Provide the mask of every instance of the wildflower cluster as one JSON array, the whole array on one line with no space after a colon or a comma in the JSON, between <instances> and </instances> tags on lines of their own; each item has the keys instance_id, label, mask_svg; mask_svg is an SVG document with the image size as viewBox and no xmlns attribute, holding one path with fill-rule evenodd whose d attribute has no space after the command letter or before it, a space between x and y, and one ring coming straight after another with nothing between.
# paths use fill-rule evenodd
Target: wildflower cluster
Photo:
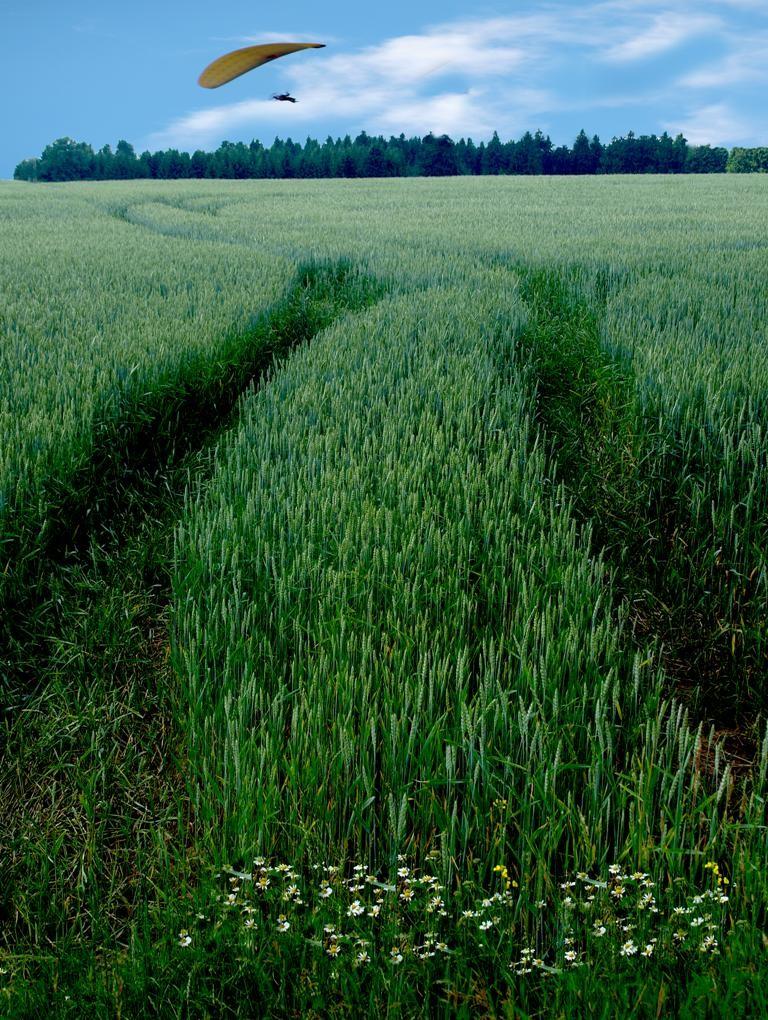
<instances>
[{"instance_id":1,"label":"wildflower cluster","mask_svg":"<svg viewBox=\"0 0 768 1020\"><path fill-rule=\"evenodd\" d=\"M724 929L728 897L723 890L728 880L721 877L717 863L710 862L704 866L715 879L715 885L699 891L674 887L665 890L644 871L626 871L618 864L609 865L606 876L595 877L581 872L559 884L559 893L550 904L543 900L537 905L544 913L551 908L558 935L553 946L524 949L510 965L516 974L530 973L535 968L547 971L591 964L608 956L619 959L672 957L693 953L718 955Z\"/></svg>"},{"instance_id":2,"label":"wildflower cluster","mask_svg":"<svg viewBox=\"0 0 768 1020\"><path fill-rule=\"evenodd\" d=\"M419 872L399 859L392 875L386 881L370 871L368 866L359 862L347 868L326 864L313 864L301 875L289 864L268 862L257 856L249 872L226 868L214 877L220 884L211 904L210 918L203 912L178 933L177 944L185 950L193 944L195 924L202 935L212 921L217 929L226 926L230 933L240 931L251 943L275 935L302 940L333 960L348 958L355 967L365 967L376 957L398 967L407 958L426 960L449 950L443 930L448 916L443 888L435 874Z\"/></svg>"},{"instance_id":3,"label":"wildflower cluster","mask_svg":"<svg viewBox=\"0 0 768 1020\"><path fill-rule=\"evenodd\" d=\"M457 882L450 893L436 874L418 868L401 857L386 878L360 863L342 866L316 862L303 870L257 857L250 872L228 868L218 874L208 913L198 913L177 935L177 946L187 951L211 924L227 931L226 937L254 947L291 944L319 957L353 969L374 966L399 969L409 965L422 965L450 954L460 956L476 967L504 960L511 975L551 974L604 961L643 960L687 954L718 955L728 906L727 881L713 862L705 865L714 882L702 891L663 888L646 873L611 865L604 875L594 876L582 871L554 886L550 898L532 902L503 863L492 869L492 888L479 891L474 882Z\"/></svg>"}]
</instances>

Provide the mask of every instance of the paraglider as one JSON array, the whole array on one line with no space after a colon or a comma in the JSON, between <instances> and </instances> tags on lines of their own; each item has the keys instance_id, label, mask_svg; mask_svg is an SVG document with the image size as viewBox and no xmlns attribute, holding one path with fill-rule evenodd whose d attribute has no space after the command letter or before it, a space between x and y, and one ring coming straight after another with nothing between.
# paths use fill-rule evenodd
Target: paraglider
<instances>
[{"instance_id":1,"label":"paraglider","mask_svg":"<svg viewBox=\"0 0 768 1020\"><path fill-rule=\"evenodd\" d=\"M284 102L296 103L297 99L293 97L288 93L282 93L280 94L273 94L272 98L277 101Z\"/></svg>"},{"instance_id":2,"label":"paraglider","mask_svg":"<svg viewBox=\"0 0 768 1020\"><path fill-rule=\"evenodd\" d=\"M230 52L216 59L205 68L198 80L199 85L206 88L217 88L243 74L268 62L297 51L313 48L324 48L326 44L314 43L287 42L285 43L273 43L250 46ZM296 102L286 93L273 97L282 101Z\"/></svg>"}]
</instances>

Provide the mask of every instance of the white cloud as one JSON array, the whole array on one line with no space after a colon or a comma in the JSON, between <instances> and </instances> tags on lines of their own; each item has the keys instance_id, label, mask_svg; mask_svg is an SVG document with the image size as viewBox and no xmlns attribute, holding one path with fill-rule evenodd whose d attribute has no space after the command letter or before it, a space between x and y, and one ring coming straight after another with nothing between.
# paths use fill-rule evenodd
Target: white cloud
<instances>
[{"instance_id":1,"label":"white cloud","mask_svg":"<svg viewBox=\"0 0 768 1020\"><path fill-rule=\"evenodd\" d=\"M245 137L273 127L281 136L323 132L333 123L380 132L419 134L432 132L486 139L494 129L509 134L546 125L547 115L578 110L657 108L669 115L680 109L680 88L721 87L766 76L764 54L768 47L768 31L746 37L729 6L749 6L753 0L595 0L584 5L561 2L505 17L467 18L384 40L379 44L345 52L338 47L289 57L240 80L239 88L249 87L254 98L200 108L178 118L145 140L146 147L210 148L226 137ZM715 36L725 51L719 60L681 76L679 65L670 60L667 73L658 73L644 88L635 88L624 70L647 58L667 53L689 40L707 35ZM706 132L726 130L720 118L727 94L682 116L676 130L690 130L698 139ZM276 89L290 89L300 100L295 106L273 103L267 96Z\"/></svg>"},{"instance_id":2,"label":"white cloud","mask_svg":"<svg viewBox=\"0 0 768 1020\"><path fill-rule=\"evenodd\" d=\"M768 15L768 10L766 7L766 0L709 0L710 3L715 3L719 5L723 5L752 12L757 11L765 16Z\"/></svg>"},{"instance_id":3,"label":"white cloud","mask_svg":"<svg viewBox=\"0 0 768 1020\"><path fill-rule=\"evenodd\" d=\"M369 127L402 131L486 135L510 118L497 95L482 83L518 76L541 55L534 46L521 44L521 34L530 40L543 32L563 36L556 19L529 17L456 22L420 33L397 37L352 53L327 53L299 61L290 58L280 66L282 83L287 81L300 102L290 108L260 99L227 104L189 113L147 139L149 147L205 147L249 125L276 124L287 134L295 126L315 123L321 118L364 120ZM519 108L548 102L546 92L522 88L514 104ZM449 76L467 81L465 86L427 95L424 89ZM258 70L251 80L259 81Z\"/></svg>"},{"instance_id":4,"label":"white cloud","mask_svg":"<svg viewBox=\"0 0 768 1020\"><path fill-rule=\"evenodd\" d=\"M532 112L542 112L551 108L553 99L546 91L532 89L505 91L503 96L498 94L491 98L487 89L473 88L465 92L444 93L417 100L410 99L394 105L379 113L373 124L373 130L385 133L421 134L431 131L436 134L448 134L455 138L471 136L476 139L489 138L495 130L507 135L519 133L529 128Z\"/></svg>"},{"instance_id":5,"label":"white cloud","mask_svg":"<svg viewBox=\"0 0 768 1020\"><path fill-rule=\"evenodd\" d=\"M717 32L722 26L720 19L713 16L685 13L665 12L654 17L650 25L627 39L610 47L603 56L606 60L619 63L644 59L662 54L701 34Z\"/></svg>"},{"instance_id":6,"label":"white cloud","mask_svg":"<svg viewBox=\"0 0 768 1020\"><path fill-rule=\"evenodd\" d=\"M692 145L707 144L731 146L737 144L754 144L756 140L755 135L755 126L741 117L726 103L715 103L697 108L677 121L665 123L665 128L672 134L682 133Z\"/></svg>"},{"instance_id":7,"label":"white cloud","mask_svg":"<svg viewBox=\"0 0 768 1020\"><path fill-rule=\"evenodd\" d=\"M147 145L151 148L161 148L174 147L192 150L205 147L212 142L222 140L230 133L237 133L239 129L249 125L277 120L277 108L271 100L254 99L193 112L176 120L165 129L148 136Z\"/></svg>"},{"instance_id":8,"label":"white cloud","mask_svg":"<svg viewBox=\"0 0 768 1020\"><path fill-rule=\"evenodd\" d=\"M298 32L289 29L285 31L263 32L256 35L250 35L240 36L230 40L242 46L255 45L263 43L292 41L301 42L321 42L327 45L339 41L337 37L321 32Z\"/></svg>"},{"instance_id":9,"label":"white cloud","mask_svg":"<svg viewBox=\"0 0 768 1020\"><path fill-rule=\"evenodd\" d=\"M759 32L747 38L739 36L725 40L730 50L722 59L707 64L682 76L679 80L679 84L686 87L699 89L716 88L724 88L745 83L768 82L768 32Z\"/></svg>"},{"instance_id":10,"label":"white cloud","mask_svg":"<svg viewBox=\"0 0 768 1020\"><path fill-rule=\"evenodd\" d=\"M386 83L389 87L408 86L447 74L467 75L477 78L504 76L519 69L529 58L529 53L513 34L506 20L498 19L490 21L466 22L430 30L425 33L394 37L377 46L368 47L355 54L330 55L323 65L294 71L294 76L310 86L329 77L343 86L360 87Z\"/></svg>"},{"instance_id":11,"label":"white cloud","mask_svg":"<svg viewBox=\"0 0 768 1020\"><path fill-rule=\"evenodd\" d=\"M428 123L435 134L468 135L480 136L489 134L498 126L490 120L483 102L483 94L479 89L461 93L445 93L430 97L417 103L407 101L391 106L379 114L373 129L386 132L413 134L421 134Z\"/></svg>"}]
</instances>

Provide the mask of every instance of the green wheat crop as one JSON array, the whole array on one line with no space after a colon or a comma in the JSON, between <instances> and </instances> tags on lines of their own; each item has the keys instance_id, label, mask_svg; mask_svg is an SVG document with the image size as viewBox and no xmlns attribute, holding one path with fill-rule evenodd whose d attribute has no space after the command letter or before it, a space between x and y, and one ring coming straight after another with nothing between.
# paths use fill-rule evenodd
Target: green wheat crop
<instances>
[{"instance_id":1,"label":"green wheat crop","mask_svg":"<svg viewBox=\"0 0 768 1020\"><path fill-rule=\"evenodd\" d=\"M767 563L768 187L759 177L131 183L0 187L0 575L0 667L8 678L0 849L7 866L0 911L0 1004L16 1017L53 1002L58 1015L483 1015L756 1015L768 1008L765 956L768 903Z\"/></svg>"}]
</instances>

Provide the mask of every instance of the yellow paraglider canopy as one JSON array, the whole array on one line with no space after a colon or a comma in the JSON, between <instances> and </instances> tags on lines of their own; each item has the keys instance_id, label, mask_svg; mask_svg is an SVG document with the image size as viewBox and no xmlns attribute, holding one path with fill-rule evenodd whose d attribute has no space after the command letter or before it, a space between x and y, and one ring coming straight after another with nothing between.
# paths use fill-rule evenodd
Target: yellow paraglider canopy
<instances>
[{"instance_id":1,"label":"yellow paraglider canopy","mask_svg":"<svg viewBox=\"0 0 768 1020\"><path fill-rule=\"evenodd\" d=\"M282 43L278 42L247 47L233 51L218 58L206 67L198 79L199 85L206 88L216 88L251 70L268 62L296 51L311 48L324 48L325 44L313 43L289 42Z\"/></svg>"}]
</instances>

